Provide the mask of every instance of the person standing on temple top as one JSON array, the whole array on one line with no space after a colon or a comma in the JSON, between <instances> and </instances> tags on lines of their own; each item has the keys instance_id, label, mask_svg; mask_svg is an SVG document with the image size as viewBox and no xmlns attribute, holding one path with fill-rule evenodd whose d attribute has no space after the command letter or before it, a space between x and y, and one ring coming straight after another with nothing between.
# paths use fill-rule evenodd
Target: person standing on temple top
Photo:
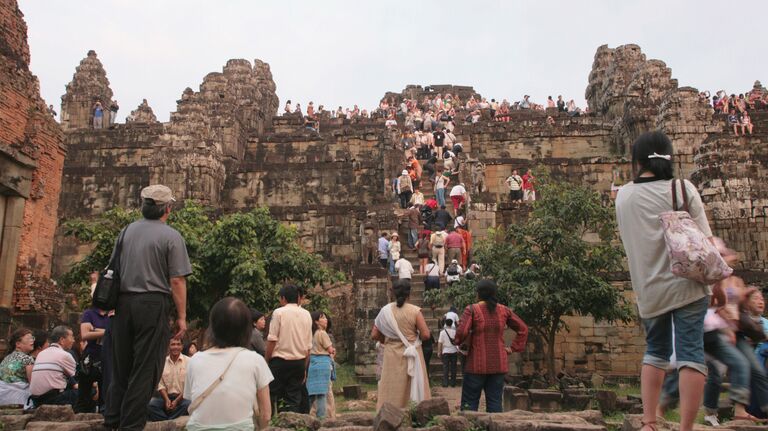
<instances>
[{"instance_id":1,"label":"person standing on temple top","mask_svg":"<svg viewBox=\"0 0 768 431\"><path fill-rule=\"evenodd\" d=\"M110 117L109 122L110 128L113 128L116 120L117 114L119 110L119 106L117 100L115 100L110 103L109 109L110 113Z\"/></svg>"},{"instance_id":2,"label":"person standing on temple top","mask_svg":"<svg viewBox=\"0 0 768 431\"><path fill-rule=\"evenodd\" d=\"M468 204L469 200L468 193L465 188L463 182L454 186L451 190L450 195L453 205L455 214L458 214L461 209L464 205Z\"/></svg>"},{"instance_id":3,"label":"person standing on temple top","mask_svg":"<svg viewBox=\"0 0 768 431\"><path fill-rule=\"evenodd\" d=\"M310 313L300 306L301 293L296 285L285 285L280 290L279 295L281 307L275 310L272 315L267 341L267 349L265 358L268 364L274 380L270 383L270 397L276 412L287 411L299 413L305 413L302 409L305 388L306 370L310 363L310 352L312 348L312 319Z\"/></svg>"},{"instance_id":4,"label":"person standing on temple top","mask_svg":"<svg viewBox=\"0 0 768 431\"><path fill-rule=\"evenodd\" d=\"M96 101L93 107L93 129L101 129L103 126L103 113L104 109L100 101Z\"/></svg>"},{"instance_id":5,"label":"person standing on temple top","mask_svg":"<svg viewBox=\"0 0 768 431\"><path fill-rule=\"evenodd\" d=\"M535 182L536 180L532 173L531 169L528 169L522 178L523 184L522 183L523 197L523 201L535 201L536 199Z\"/></svg>"},{"instance_id":6,"label":"person standing on temple top","mask_svg":"<svg viewBox=\"0 0 768 431\"><path fill-rule=\"evenodd\" d=\"M523 198L523 190L522 192L523 179L518 175L518 171L514 169L509 177L505 180L505 184L509 187L510 193L510 201L516 203L522 202Z\"/></svg>"},{"instance_id":7,"label":"person standing on temple top","mask_svg":"<svg viewBox=\"0 0 768 431\"><path fill-rule=\"evenodd\" d=\"M398 180L397 189L398 196L400 197L400 207L403 209L407 208L413 191L412 181L410 176L408 170L403 170Z\"/></svg>"},{"instance_id":8,"label":"person standing on temple top","mask_svg":"<svg viewBox=\"0 0 768 431\"><path fill-rule=\"evenodd\" d=\"M410 283L404 280L397 280L392 289L396 301L383 306L376 318L371 334L372 340L377 341L383 346L383 360L381 376L378 382L377 401L377 409L387 402L398 408L407 408L410 401L418 403L431 397L421 342L428 340L431 336L429 329L419 307L406 302L410 296Z\"/></svg>"},{"instance_id":9,"label":"person standing on temple top","mask_svg":"<svg viewBox=\"0 0 768 431\"><path fill-rule=\"evenodd\" d=\"M556 106L556 105L551 95L549 95L547 101L547 108L555 108Z\"/></svg>"},{"instance_id":10,"label":"person standing on temple top","mask_svg":"<svg viewBox=\"0 0 768 431\"><path fill-rule=\"evenodd\" d=\"M674 178L673 147L669 138L661 132L647 132L638 137L632 146L632 164L635 180L619 189L615 204L618 228L625 249L632 286L646 335L646 346L641 372L641 387L643 406L642 431L655 431L657 406L670 356L675 352L680 384L680 431L691 431L701 403L707 372L704 351L704 321L712 292L711 287L693 280L677 276L670 271L670 260L664 231L659 219L660 214L673 210L673 191L679 197L678 187L685 187L690 217L705 236L714 240L697 187L685 179L676 188L672 188Z\"/></svg>"},{"instance_id":11,"label":"person standing on temple top","mask_svg":"<svg viewBox=\"0 0 768 431\"><path fill-rule=\"evenodd\" d=\"M289 98L286 103L284 108L284 112L285 114L289 114L293 112L291 101ZM340 106L339 108L341 108Z\"/></svg>"},{"instance_id":12,"label":"person standing on temple top","mask_svg":"<svg viewBox=\"0 0 768 431\"><path fill-rule=\"evenodd\" d=\"M105 427L132 430L143 430L147 419L146 408L162 372L170 336L169 319L171 312L171 298L175 304L176 316L174 338L182 338L187 329L186 316L187 291L186 277L193 272L184 240L178 231L166 225L174 201L171 189L163 185L151 185L141 191L143 218L128 225L123 231L120 260L120 292L114 317L110 324L113 366L113 378L108 392L105 422Z\"/></svg>"},{"instance_id":13,"label":"person standing on temple top","mask_svg":"<svg viewBox=\"0 0 768 431\"><path fill-rule=\"evenodd\" d=\"M444 175L443 174L443 168L438 168L435 178L434 186L436 199L439 206L444 207L446 203L445 196L445 191L449 184L451 179Z\"/></svg>"},{"instance_id":14,"label":"person standing on temple top","mask_svg":"<svg viewBox=\"0 0 768 431\"><path fill-rule=\"evenodd\" d=\"M416 244L418 240L418 230L422 222L421 217L421 213L420 208L423 203L423 194L417 191L418 194L421 195L422 203L417 205L415 204L409 208L407 212L408 220L408 227L409 231L408 240L408 245L411 250L414 250L416 248ZM413 197L417 196L416 192Z\"/></svg>"},{"instance_id":15,"label":"person standing on temple top","mask_svg":"<svg viewBox=\"0 0 768 431\"><path fill-rule=\"evenodd\" d=\"M557 104L556 102L557 106L559 112L566 112L566 104L563 98L562 99L562 95L559 95L558 97Z\"/></svg>"},{"instance_id":16,"label":"person standing on temple top","mask_svg":"<svg viewBox=\"0 0 768 431\"><path fill-rule=\"evenodd\" d=\"M443 227L438 225L439 230L431 235L430 239L430 243L432 247L432 260L438 262L439 272L441 275L444 271L445 265L445 247L447 235Z\"/></svg>"},{"instance_id":17,"label":"person standing on temple top","mask_svg":"<svg viewBox=\"0 0 768 431\"><path fill-rule=\"evenodd\" d=\"M384 269L388 268L389 252L389 247L388 232L382 232L380 237L378 240L378 246L379 262Z\"/></svg>"},{"instance_id":18,"label":"person standing on temple top","mask_svg":"<svg viewBox=\"0 0 768 431\"><path fill-rule=\"evenodd\" d=\"M310 101L307 107L307 117L311 119L314 119L314 114L315 114L313 102L311 101Z\"/></svg>"},{"instance_id":19,"label":"person standing on temple top","mask_svg":"<svg viewBox=\"0 0 768 431\"><path fill-rule=\"evenodd\" d=\"M49 105L48 107L48 111L49 115L50 115L54 118L58 115L56 111L55 110L53 105Z\"/></svg>"},{"instance_id":20,"label":"person standing on temple top","mask_svg":"<svg viewBox=\"0 0 768 431\"><path fill-rule=\"evenodd\" d=\"M522 109L529 109L531 108L531 104L529 100L530 95L525 95L523 100L521 101L519 106L521 110Z\"/></svg>"},{"instance_id":21,"label":"person standing on temple top","mask_svg":"<svg viewBox=\"0 0 768 431\"><path fill-rule=\"evenodd\" d=\"M300 115L301 116L303 116L301 108L300 103L297 103L296 106L294 113L296 113Z\"/></svg>"}]
</instances>

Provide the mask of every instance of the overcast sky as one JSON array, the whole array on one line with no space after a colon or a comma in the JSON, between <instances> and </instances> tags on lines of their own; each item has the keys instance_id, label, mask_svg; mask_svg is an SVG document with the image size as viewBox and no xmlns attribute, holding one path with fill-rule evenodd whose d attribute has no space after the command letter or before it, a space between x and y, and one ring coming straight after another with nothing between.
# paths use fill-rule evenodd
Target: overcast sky
<instances>
[{"instance_id":1,"label":"overcast sky","mask_svg":"<svg viewBox=\"0 0 768 431\"><path fill-rule=\"evenodd\" d=\"M477 0L403 1L354 1L154 0L101 0L97 2L69 0L18 0L28 25L32 70L40 79L43 98L58 109L65 87L89 49L96 51L106 70L115 98L120 102L122 119L146 97L160 120L167 120L185 86L197 90L207 72L219 71L230 58L260 59L270 64L282 105L287 98L305 105L310 100L328 107L359 105L373 108L386 91L400 91L408 84L446 84L471 85L484 96L518 101L525 93L541 104L550 95L576 99L581 106L596 47L607 43L610 47L637 42L648 57L665 61L681 85L713 90L722 88L737 93L749 89L757 78L767 82L768 58L765 54L768 2L760 0L738 2L649 0L637 1L481 1Z\"/></svg>"}]
</instances>

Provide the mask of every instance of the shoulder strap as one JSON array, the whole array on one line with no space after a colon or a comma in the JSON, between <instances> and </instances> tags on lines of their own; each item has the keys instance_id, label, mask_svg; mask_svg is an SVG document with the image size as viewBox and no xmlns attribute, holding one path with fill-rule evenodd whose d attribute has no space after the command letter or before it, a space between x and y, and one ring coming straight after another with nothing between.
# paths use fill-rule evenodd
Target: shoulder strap
<instances>
[{"instance_id":1,"label":"shoulder strap","mask_svg":"<svg viewBox=\"0 0 768 431\"><path fill-rule=\"evenodd\" d=\"M118 238L114 254L107 267L107 269L111 269L116 272L120 271L119 270L120 264L120 258L122 250L123 242L125 234L127 230L128 226L123 228Z\"/></svg>"},{"instance_id":2,"label":"shoulder strap","mask_svg":"<svg viewBox=\"0 0 768 431\"><path fill-rule=\"evenodd\" d=\"M218 386L226 375L234 361L241 352L246 350L242 348L236 352L230 360L227 366L221 374L202 394L192 401L188 408L190 416L200 405Z\"/></svg>"},{"instance_id":3,"label":"shoulder strap","mask_svg":"<svg viewBox=\"0 0 768 431\"><path fill-rule=\"evenodd\" d=\"M676 179L671 182L672 189L673 211L682 211L689 212L687 193L686 186L684 180L678 180ZM681 193L683 201L682 206L678 206L677 197L677 189L676 185L679 181L680 185Z\"/></svg>"}]
</instances>

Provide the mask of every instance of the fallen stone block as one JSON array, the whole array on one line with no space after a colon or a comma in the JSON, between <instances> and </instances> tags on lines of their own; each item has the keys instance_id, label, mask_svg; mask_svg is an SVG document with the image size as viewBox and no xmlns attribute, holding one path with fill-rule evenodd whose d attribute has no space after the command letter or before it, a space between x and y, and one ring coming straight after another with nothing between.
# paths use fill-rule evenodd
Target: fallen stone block
<instances>
[{"instance_id":1,"label":"fallen stone block","mask_svg":"<svg viewBox=\"0 0 768 431\"><path fill-rule=\"evenodd\" d=\"M74 421L85 421L102 420L103 422L103 415L98 413L76 413L74 417Z\"/></svg>"},{"instance_id":2,"label":"fallen stone block","mask_svg":"<svg viewBox=\"0 0 768 431\"><path fill-rule=\"evenodd\" d=\"M363 390L362 386L358 385L343 386L343 394L345 398L350 400L354 399L355 400L364 399L365 393Z\"/></svg>"},{"instance_id":3,"label":"fallen stone block","mask_svg":"<svg viewBox=\"0 0 768 431\"><path fill-rule=\"evenodd\" d=\"M595 399L597 400L600 411L604 413L611 413L616 411L617 403L617 396L614 391L606 390L597 390L595 393Z\"/></svg>"},{"instance_id":4,"label":"fallen stone block","mask_svg":"<svg viewBox=\"0 0 768 431\"><path fill-rule=\"evenodd\" d=\"M91 423L87 422L68 422L36 421L34 422L29 422L25 429L33 431L91 431L93 427Z\"/></svg>"},{"instance_id":5,"label":"fallen stone block","mask_svg":"<svg viewBox=\"0 0 768 431\"><path fill-rule=\"evenodd\" d=\"M561 406L562 394L558 391L548 390L530 389L528 391L530 402L531 410L535 412L552 412L561 410Z\"/></svg>"},{"instance_id":6,"label":"fallen stone block","mask_svg":"<svg viewBox=\"0 0 768 431\"><path fill-rule=\"evenodd\" d=\"M514 386L505 386L503 394L503 411L520 410L530 410L530 401L527 390Z\"/></svg>"},{"instance_id":7,"label":"fallen stone block","mask_svg":"<svg viewBox=\"0 0 768 431\"><path fill-rule=\"evenodd\" d=\"M349 423L353 425L366 426L373 426L374 419L376 414L372 412L352 412L350 413L345 413L337 415L337 419L342 420Z\"/></svg>"},{"instance_id":8,"label":"fallen stone block","mask_svg":"<svg viewBox=\"0 0 768 431\"><path fill-rule=\"evenodd\" d=\"M33 422L39 421L48 422L71 422L75 420L75 414L71 406L47 405L42 405L36 409L32 419Z\"/></svg>"},{"instance_id":9,"label":"fallen stone block","mask_svg":"<svg viewBox=\"0 0 768 431\"><path fill-rule=\"evenodd\" d=\"M448 402L445 398L439 397L422 401L416 406L413 412L413 417L412 417L414 424L422 426L426 425L433 417L441 415L450 415L450 408Z\"/></svg>"},{"instance_id":10,"label":"fallen stone block","mask_svg":"<svg viewBox=\"0 0 768 431\"><path fill-rule=\"evenodd\" d=\"M4 431L12 431L23 430L34 415L28 414L12 414L0 416L0 428Z\"/></svg>"},{"instance_id":11,"label":"fallen stone block","mask_svg":"<svg viewBox=\"0 0 768 431\"><path fill-rule=\"evenodd\" d=\"M372 411L376 409L376 403L371 401L363 400L353 400L343 403L342 404L342 409L348 411L353 412L357 412Z\"/></svg>"},{"instance_id":12,"label":"fallen stone block","mask_svg":"<svg viewBox=\"0 0 768 431\"><path fill-rule=\"evenodd\" d=\"M472 428L472 424L466 417L458 416L442 415L435 418L435 422L443 427L447 431L464 431Z\"/></svg>"},{"instance_id":13,"label":"fallen stone block","mask_svg":"<svg viewBox=\"0 0 768 431\"><path fill-rule=\"evenodd\" d=\"M314 431L320 429L321 423L319 419L310 415L291 412L280 412L273 418L271 422L273 426L291 429L304 429Z\"/></svg>"},{"instance_id":14,"label":"fallen stone block","mask_svg":"<svg viewBox=\"0 0 768 431\"><path fill-rule=\"evenodd\" d=\"M402 426L404 421L406 418L406 413L402 410L387 402L385 402L381 407L374 420L373 427L374 431L393 431L397 430Z\"/></svg>"}]
</instances>

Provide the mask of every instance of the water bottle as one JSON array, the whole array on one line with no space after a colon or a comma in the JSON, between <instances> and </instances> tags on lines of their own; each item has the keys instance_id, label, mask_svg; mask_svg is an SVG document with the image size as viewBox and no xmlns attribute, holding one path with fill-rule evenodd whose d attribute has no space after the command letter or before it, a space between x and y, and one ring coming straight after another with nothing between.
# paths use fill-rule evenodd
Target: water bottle
<instances>
[{"instance_id":1,"label":"water bottle","mask_svg":"<svg viewBox=\"0 0 768 431\"><path fill-rule=\"evenodd\" d=\"M112 279L113 277L113 270L109 269L111 270L107 270L106 275L105 273L104 278L108 279Z\"/></svg>"}]
</instances>

